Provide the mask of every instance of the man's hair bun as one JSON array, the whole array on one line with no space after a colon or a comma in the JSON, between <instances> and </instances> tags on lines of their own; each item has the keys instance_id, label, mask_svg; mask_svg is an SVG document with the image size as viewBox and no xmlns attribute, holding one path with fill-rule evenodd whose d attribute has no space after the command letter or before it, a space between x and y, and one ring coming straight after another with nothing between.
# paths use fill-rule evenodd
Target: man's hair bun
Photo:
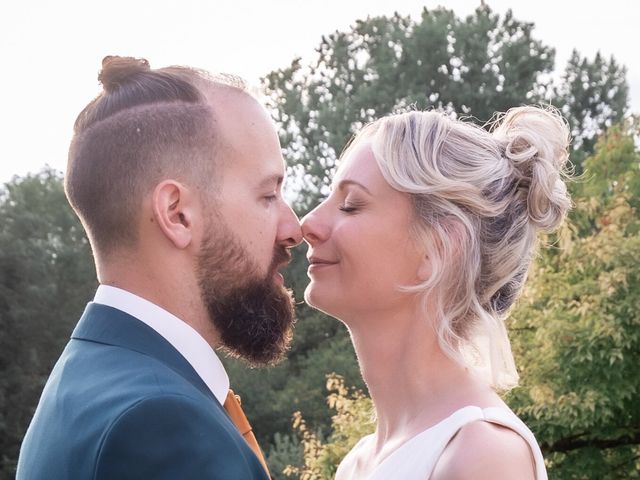
<instances>
[{"instance_id":1,"label":"man's hair bun","mask_svg":"<svg viewBox=\"0 0 640 480\"><path fill-rule=\"evenodd\" d=\"M116 90L133 79L141 73L148 72L150 68L149 62L145 59L141 59L132 57L110 56L106 56L102 61L102 69L97 78L103 86L105 91L110 93Z\"/></svg>"}]
</instances>

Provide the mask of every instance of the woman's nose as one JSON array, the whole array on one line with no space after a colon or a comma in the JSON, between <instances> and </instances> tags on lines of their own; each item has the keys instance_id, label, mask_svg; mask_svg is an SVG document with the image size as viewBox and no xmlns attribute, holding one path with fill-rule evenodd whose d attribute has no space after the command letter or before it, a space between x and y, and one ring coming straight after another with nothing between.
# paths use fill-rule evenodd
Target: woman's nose
<instances>
[{"instance_id":1,"label":"woman's nose","mask_svg":"<svg viewBox=\"0 0 640 480\"><path fill-rule=\"evenodd\" d=\"M326 225L324 225L320 218L321 204L302 218L301 223L302 234L305 241L311 245L316 244L325 240L327 236L328 229Z\"/></svg>"}]
</instances>

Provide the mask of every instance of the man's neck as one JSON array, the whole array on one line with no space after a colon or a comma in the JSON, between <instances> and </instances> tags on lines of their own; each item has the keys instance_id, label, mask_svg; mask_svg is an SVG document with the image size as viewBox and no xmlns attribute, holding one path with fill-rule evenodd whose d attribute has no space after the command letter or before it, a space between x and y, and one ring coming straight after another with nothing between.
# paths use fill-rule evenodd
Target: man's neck
<instances>
[{"instance_id":1,"label":"man's neck","mask_svg":"<svg viewBox=\"0 0 640 480\"><path fill-rule=\"evenodd\" d=\"M100 284L112 286L125 290L149 301L169 312L189 325L194 329L214 348L220 345L219 336L209 319L207 310L201 299L197 282L184 274L188 269L181 265L174 265L169 261L154 266L146 265L136 261L121 259L123 260L102 265L99 269L99 280ZM176 272L175 276L169 273Z\"/></svg>"}]
</instances>

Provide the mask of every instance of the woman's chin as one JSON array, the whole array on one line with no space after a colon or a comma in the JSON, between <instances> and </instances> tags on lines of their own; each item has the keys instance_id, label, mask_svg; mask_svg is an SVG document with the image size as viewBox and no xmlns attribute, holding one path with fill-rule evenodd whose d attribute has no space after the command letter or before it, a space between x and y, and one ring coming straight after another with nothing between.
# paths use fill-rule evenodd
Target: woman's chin
<instances>
[{"instance_id":1,"label":"woman's chin","mask_svg":"<svg viewBox=\"0 0 640 480\"><path fill-rule=\"evenodd\" d=\"M319 306L317 304L317 297L314 286L313 285L313 281L309 284L308 284L304 292L304 299L307 304L308 305L313 307L319 310Z\"/></svg>"},{"instance_id":2,"label":"woman's chin","mask_svg":"<svg viewBox=\"0 0 640 480\"><path fill-rule=\"evenodd\" d=\"M306 303L310 306L317 310L321 311L327 315L334 316L332 312L333 309L331 307L332 303L326 294L323 295L317 285L316 286L313 281L306 287L304 294L304 298Z\"/></svg>"}]
</instances>

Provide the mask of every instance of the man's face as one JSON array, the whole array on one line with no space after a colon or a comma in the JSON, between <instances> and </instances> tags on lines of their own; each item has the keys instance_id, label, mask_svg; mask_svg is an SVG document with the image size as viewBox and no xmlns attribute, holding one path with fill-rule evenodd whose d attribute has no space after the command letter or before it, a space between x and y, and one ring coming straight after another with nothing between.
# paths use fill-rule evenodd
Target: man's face
<instances>
[{"instance_id":1,"label":"man's face","mask_svg":"<svg viewBox=\"0 0 640 480\"><path fill-rule=\"evenodd\" d=\"M258 267L260 275L266 273L271 264L274 248L278 245L289 247L299 244L302 238L299 221L289 205L284 201L281 191L285 170L279 139L269 114L256 100L246 94L222 91L212 93L223 97L215 99L218 128L222 144L216 155L222 180L215 207L217 215L226 223L231 234L236 237ZM282 283L282 277L276 274L276 279Z\"/></svg>"},{"instance_id":2,"label":"man's face","mask_svg":"<svg viewBox=\"0 0 640 480\"><path fill-rule=\"evenodd\" d=\"M280 358L288 346L293 322L293 307L291 295L284 287L282 275L278 271L288 263L290 256L287 249L301 242L301 231L297 217L283 199L281 189L284 176L284 163L277 134L268 113L252 97L234 92L222 92L223 97L215 99L221 145L217 155L222 182L215 203L211 205L198 259L198 279L203 300L224 346L233 353L255 364L270 364Z\"/></svg>"}]
</instances>

